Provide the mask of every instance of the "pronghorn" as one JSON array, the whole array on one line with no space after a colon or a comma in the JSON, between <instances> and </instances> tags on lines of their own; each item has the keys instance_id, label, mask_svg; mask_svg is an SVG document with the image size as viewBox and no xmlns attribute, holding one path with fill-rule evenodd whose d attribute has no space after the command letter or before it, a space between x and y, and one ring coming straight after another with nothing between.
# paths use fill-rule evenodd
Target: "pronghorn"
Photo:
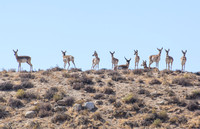
<instances>
[{"instance_id":1,"label":"pronghorn","mask_svg":"<svg viewBox=\"0 0 200 129\"><path fill-rule=\"evenodd\" d=\"M13 50L13 51L18 63L19 63L18 70L20 73L21 71L21 63L28 63L30 66L30 73L32 70L31 57L29 56L18 56L18 52L17 54L18 50L17 48L17 51Z\"/></svg>"},{"instance_id":2,"label":"pronghorn","mask_svg":"<svg viewBox=\"0 0 200 129\"><path fill-rule=\"evenodd\" d=\"M131 58L128 60L127 61L126 57L124 57L127 63L124 65L115 66L114 70L120 69L124 69L124 70L128 69L130 64Z\"/></svg>"},{"instance_id":3,"label":"pronghorn","mask_svg":"<svg viewBox=\"0 0 200 129\"><path fill-rule=\"evenodd\" d=\"M154 68L147 67L147 61L146 60L144 61L143 59L143 63L140 65L144 67L144 69L153 70L156 72L160 71L157 69L159 68L153 67Z\"/></svg>"},{"instance_id":4,"label":"pronghorn","mask_svg":"<svg viewBox=\"0 0 200 129\"><path fill-rule=\"evenodd\" d=\"M99 66L100 58L98 56L97 52L95 50L94 53L95 54L91 55L96 57L92 60L92 65L91 69L95 69L93 68L98 67L99 70Z\"/></svg>"},{"instance_id":5,"label":"pronghorn","mask_svg":"<svg viewBox=\"0 0 200 129\"><path fill-rule=\"evenodd\" d=\"M140 59L140 57L138 55L138 50L134 50L135 60L135 70L137 68L138 70L138 66Z\"/></svg>"},{"instance_id":6,"label":"pronghorn","mask_svg":"<svg viewBox=\"0 0 200 129\"><path fill-rule=\"evenodd\" d=\"M158 49L158 48L156 49L160 52L159 53L158 55L151 55L149 58L149 67L150 69L150 65L154 62L156 62L156 67L159 68L159 64L161 53L163 49L164 48Z\"/></svg>"},{"instance_id":7,"label":"pronghorn","mask_svg":"<svg viewBox=\"0 0 200 129\"><path fill-rule=\"evenodd\" d=\"M185 54L186 56L187 50L185 50L185 52L182 50L183 55L181 59L182 71L185 71L185 67L186 59L187 61Z\"/></svg>"},{"instance_id":8,"label":"pronghorn","mask_svg":"<svg viewBox=\"0 0 200 129\"><path fill-rule=\"evenodd\" d=\"M66 53L66 51L62 51L61 49L61 51L63 55L64 68L65 68L67 63L68 63L68 66L67 71L69 69L70 65L70 60L72 62L75 68L76 68L76 66L74 62L74 57L70 55L65 55Z\"/></svg>"},{"instance_id":9,"label":"pronghorn","mask_svg":"<svg viewBox=\"0 0 200 129\"><path fill-rule=\"evenodd\" d=\"M114 56L115 50L114 52L110 52L112 59L112 69L118 65L119 60L116 58L114 58Z\"/></svg>"},{"instance_id":10,"label":"pronghorn","mask_svg":"<svg viewBox=\"0 0 200 129\"><path fill-rule=\"evenodd\" d=\"M174 57L169 56L169 53L170 49L166 50L165 48L166 54L166 69L170 70L170 66L171 64L171 69L172 71L173 58Z\"/></svg>"},{"instance_id":11,"label":"pronghorn","mask_svg":"<svg viewBox=\"0 0 200 129\"><path fill-rule=\"evenodd\" d=\"M140 65L144 67L144 69L148 69L147 65L147 61L146 60L144 61L143 59L143 63Z\"/></svg>"}]
</instances>

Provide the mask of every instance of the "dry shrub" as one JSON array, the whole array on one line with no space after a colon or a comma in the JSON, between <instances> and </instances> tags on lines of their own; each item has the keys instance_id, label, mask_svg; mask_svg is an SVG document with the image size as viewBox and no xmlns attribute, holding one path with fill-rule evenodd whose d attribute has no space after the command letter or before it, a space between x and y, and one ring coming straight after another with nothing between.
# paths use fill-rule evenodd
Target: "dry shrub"
<instances>
[{"instance_id":1,"label":"dry shrub","mask_svg":"<svg viewBox=\"0 0 200 129\"><path fill-rule=\"evenodd\" d=\"M47 103L41 103L37 104L37 105L34 110L37 112L37 116L41 118L51 116L53 114L51 105Z\"/></svg>"},{"instance_id":2,"label":"dry shrub","mask_svg":"<svg viewBox=\"0 0 200 129\"><path fill-rule=\"evenodd\" d=\"M71 69L67 71L72 72L81 72L83 70L81 69L75 68L71 68Z\"/></svg>"},{"instance_id":3,"label":"dry shrub","mask_svg":"<svg viewBox=\"0 0 200 129\"><path fill-rule=\"evenodd\" d=\"M141 101L142 100L139 100L137 95L131 94L127 95L127 96L123 98L123 101L127 104L133 104L133 103Z\"/></svg>"},{"instance_id":4,"label":"dry shrub","mask_svg":"<svg viewBox=\"0 0 200 129\"><path fill-rule=\"evenodd\" d=\"M118 71L114 71L113 70L109 71L106 72L108 72L108 76L120 76L119 72Z\"/></svg>"},{"instance_id":5,"label":"dry shrub","mask_svg":"<svg viewBox=\"0 0 200 129\"><path fill-rule=\"evenodd\" d=\"M108 102L112 103L116 102L116 98L112 96L110 98L109 96Z\"/></svg>"},{"instance_id":6,"label":"dry shrub","mask_svg":"<svg viewBox=\"0 0 200 129\"><path fill-rule=\"evenodd\" d=\"M119 100L118 102L115 102L114 105L115 108L119 108L123 105L122 104Z\"/></svg>"},{"instance_id":7,"label":"dry shrub","mask_svg":"<svg viewBox=\"0 0 200 129\"><path fill-rule=\"evenodd\" d=\"M73 83L72 85L73 89L78 90L79 90L85 87L83 83L82 82L80 83Z\"/></svg>"},{"instance_id":8,"label":"dry shrub","mask_svg":"<svg viewBox=\"0 0 200 129\"><path fill-rule=\"evenodd\" d=\"M93 73L99 75L105 74L106 70L104 69L100 69L102 70L98 70Z\"/></svg>"},{"instance_id":9,"label":"dry shrub","mask_svg":"<svg viewBox=\"0 0 200 129\"><path fill-rule=\"evenodd\" d=\"M7 117L10 113L7 111L6 112L6 107L0 106L0 119Z\"/></svg>"},{"instance_id":10,"label":"dry shrub","mask_svg":"<svg viewBox=\"0 0 200 129\"><path fill-rule=\"evenodd\" d=\"M185 86L192 86L192 84L190 80L185 78L176 78L172 80L172 84L175 84Z\"/></svg>"},{"instance_id":11,"label":"dry shrub","mask_svg":"<svg viewBox=\"0 0 200 129\"><path fill-rule=\"evenodd\" d=\"M9 99L8 104L10 107L15 108L20 108L24 106L24 104L18 99Z\"/></svg>"},{"instance_id":12,"label":"dry shrub","mask_svg":"<svg viewBox=\"0 0 200 129\"><path fill-rule=\"evenodd\" d=\"M112 78L113 81L125 81L127 79L125 78L120 75L113 75Z\"/></svg>"},{"instance_id":13,"label":"dry shrub","mask_svg":"<svg viewBox=\"0 0 200 129\"><path fill-rule=\"evenodd\" d=\"M133 69L133 74L138 75L142 75L144 71L143 69L135 69L134 71Z\"/></svg>"},{"instance_id":14,"label":"dry shrub","mask_svg":"<svg viewBox=\"0 0 200 129\"><path fill-rule=\"evenodd\" d=\"M69 80L69 84L72 85L75 83L83 83L85 85L92 85L95 83L92 81L92 77L89 77L85 75L83 75L77 78L70 78Z\"/></svg>"},{"instance_id":15,"label":"dry shrub","mask_svg":"<svg viewBox=\"0 0 200 129\"><path fill-rule=\"evenodd\" d=\"M157 85L163 84L157 79L153 79L148 83L151 85L152 85L159 84Z\"/></svg>"},{"instance_id":16,"label":"dry shrub","mask_svg":"<svg viewBox=\"0 0 200 129\"><path fill-rule=\"evenodd\" d=\"M100 99L104 98L104 94L100 93L96 94L93 98L96 99Z\"/></svg>"},{"instance_id":17,"label":"dry shrub","mask_svg":"<svg viewBox=\"0 0 200 129\"><path fill-rule=\"evenodd\" d=\"M102 122L106 122L105 121L102 117L101 113L100 112L96 112L90 117L96 121L98 120Z\"/></svg>"},{"instance_id":18,"label":"dry shrub","mask_svg":"<svg viewBox=\"0 0 200 129\"><path fill-rule=\"evenodd\" d=\"M177 104L179 106L183 106L183 107L187 105L184 99L181 99L175 96L171 97L168 101L168 104Z\"/></svg>"},{"instance_id":19,"label":"dry shrub","mask_svg":"<svg viewBox=\"0 0 200 129\"><path fill-rule=\"evenodd\" d=\"M63 114L59 113L61 114L56 114L51 120L52 123L62 123L66 121L67 120L68 121L72 118L67 114L65 114L61 113Z\"/></svg>"},{"instance_id":20,"label":"dry shrub","mask_svg":"<svg viewBox=\"0 0 200 129\"><path fill-rule=\"evenodd\" d=\"M34 79L35 77L35 75L33 75L30 73L24 73L19 75L22 80L25 79L25 80L30 79Z\"/></svg>"},{"instance_id":21,"label":"dry shrub","mask_svg":"<svg viewBox=\"0 0 200 129\"><path fill-rule=\"evenodd\" d=\"M21 87L26 88L33 88L35 86L30 82L26 81L21 83Z\"/></svg>"},{"instance_id":22,"label":"dry shrub","mask_svg":"<svg viewBox=\"0 0 200 129\"><path fill-rule=\"evenodd\" d=\"M162 123L163 122L159 119L158 119L154 120L154 121L152 125L155 127L160 127Z\"/></svg>"},{"instance_id":23,"label":"dry shrub","mask_svg":"<svg viewBox=\"0 0 200 129\"><path fill-rule=\"evenodd\" d=\"M145 94L146 96L150 96L151 95L149 91L144 89L140 89L138 92L138 94Z\"/></svg>"},{"instance_id":24,"label":"dry shrub","mask_svg":"<svg viewBox=\"0 0 200 129\"><path fill-rule=\"evenodd\" d=\"M64 69L57 66L56 67L48 69L46 70L49 71L54 71L52 72L60 71L64 70Z\"/></svg>"},{"instance_id":25,"label":"dry shrub","mask_svg":"<svg viewBox=\"0 0 200 129\"><path fill-rule=\"evenodd\" d=\"M48 89L44 95L44 98L47 99L51 100L56 93L58 92L58 88L56 87L50 87L52 88Z\"/></svg>"},{"instance_id":26,"label":"dry shrub","mask_svg":"<svg viewBox=\"0 0 200 129\"><path fill-rule=\"evenodd\" d=\"M187 104L187 109L191 111L197 110L200 109L199 103L196 101L189 101L188 106Z\"/></svg>"},{"instance_id":27,"label":"dry shrub","mask_svg":"<svg viewBox=\"0 0 200 129\"><path fill-rule=\"evenodd\" d=\"M115 92L112 88L106 87L105 86L103 93L108 94L115 94Z\"/></svg>"},{"instance_id":28,"label":"dry shrub","mask_svg":"<svg viewBox=\"0 0 200 129\"><path fill-rule=\"evenodd\" d=\"M40 82L43 83L48 83L48 79L47 81L43 76L41 79L40 77Z\"/></svg>"},{"instance_id":29,"label":"dry shrub","mask_svg":"<svg viewBox=\"0 0 200 129\"><path fill-rule=\"evenodd\" d=\"M75 100L73 97L67 96L69 97L64 98L63 100L57 101L58 105L63 106L72 106L74 104Z\"/></svg>"},{"instance_id":30,"label":"dry shrub","mask_svg":"<svg viewBox=\"0 0 200 129\"><path fill-rule=\"evenodd\" d=\"M200 90L196 90L191 93L192 94L186 95L187 100L188 99L196 99L200 97Z\"/></svg>"},{"instance_id":31,"label":"dry shrub","mask_svg":"<svg viewBox=\"0 0 200 129\"><path fill-rule=\"evenodd\" d=\"M0 96L0 102L6 102L6 100L2 97L4 96Z\"/></svg>"},{"instance_id":32,"label":"dry shrub","mask_svg":"<svg viewBox=\"0 0 200 129\"><path fill-rule=\"evenodd\" d=\"M3 82L5 83L1 83L0 86L0 90L3 91L8 91L13 90L13 84L10 82Z\"/></svg>"},{"instance_id":33,"label":"dry shrub","mask_svg":"<svg viewBox=\"0 0 200 129\"><path fill-rule=\"evenodd\" d=\"M97 90L93 87L91 86L87 86L83 89L87 92L90 93L95 93L96 91Z\"/></svg>"},{"instance_id":34,"label":"dry shrub","mask_svg":"<svg viewBox=\"0 0 200 129\"><path fill-rule=\"evenodd\" d=\"M128 112L122 109L116 109L115 111L114 109L113 116L116 118L127 118L131 116L132 115Z\"/></svg>"}]
</instances>

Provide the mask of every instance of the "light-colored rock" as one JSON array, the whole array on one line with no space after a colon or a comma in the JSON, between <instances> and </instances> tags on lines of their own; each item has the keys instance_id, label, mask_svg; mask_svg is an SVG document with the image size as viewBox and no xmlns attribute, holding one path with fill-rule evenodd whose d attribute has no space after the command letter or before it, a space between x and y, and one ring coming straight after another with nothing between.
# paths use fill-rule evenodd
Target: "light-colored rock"
<instances>
[{"instance_id":1,"label":"light-colored rock","mask_svg":"<svg viewBox=\"0 0 200 129\"><path fill-rule=\"evenodd\" d=\"M55 112L62 111L66 111L66 107L64 106L56 106L54 109Z\"/></svg>"},{"instance_id":2,"label":"light-colored rock","mask_svg":"<svg viewBox=\"0 0 200 129\"><path fill-rule=\"evenodd\" d=\"M79 111L82 110L82 105L80 104L75 104L73 107L74 112L75 111Z\"/></svg>"},{"instance_id":3,"label":"light-colored rock","mask_svg":"<svg viewBox=\"0 0 200 129\"><path fill-rule=\"evenodd\" d=\"M28 118L32 118L36 116L36 115L35 111L28 111L25 113L25 117Z\"/></svg>"},{"instance_id":4,"label":"light-colored rock","mask_svg":"<svg viewBox=\"0 0 200 129\"><path fill-rule=\"evenodd\" d=\"M95 106L93 102L86 102L85 104L84 102L84 107L88 109L88 110L92 110L96 107Z\"/></svg>"}]
</instances>

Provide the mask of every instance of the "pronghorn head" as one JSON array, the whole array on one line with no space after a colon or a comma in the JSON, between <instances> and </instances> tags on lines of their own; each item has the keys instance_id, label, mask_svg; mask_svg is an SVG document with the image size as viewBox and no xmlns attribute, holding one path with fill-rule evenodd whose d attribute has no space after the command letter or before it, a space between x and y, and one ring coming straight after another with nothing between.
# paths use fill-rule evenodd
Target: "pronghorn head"
<instances>
[{"instance_id":1,"label":"pronghorn head","mask_svg":"<svg viewBox=\"0 0 200 129\"><path fill-rule=\"evenodd\" d=\"M170 50L171 49L166 50L165 48L166 54L167 55L168 55Z\"/></svg>"},{"instance_id":2,"label":"pronghorn head","mask_svg":"<svg viewBox=\"0 0 200 129\"><path fill-rule=\"evenodd\" d=\"M116 51L112 52L110 51L111 56L113 57L115 52Z\"/></svg>"},{"instance_id":3,"label":"pronghorn head","mask_svg":"<svg viewBox=\"0 0 200 129\"><path fill-rule=\"evenodd\" d=\"M126 57L124 57L128 65L129 63L130 65L131 58L129 59L130 60L126 59Z\"/></svg>"},{"instance_id":4,"label":"pronghorn head","mask_svg":"<svg viewBox=\"0 0 200 129\"><path fill-rule=\"evenodd\" d=\"M138 55L138 50L134 50L134 55Z\"/></svg>"},{"instance_id":5,"label":"pronghorn head","mask_svg":"<svg viewBox=\"0 0 200 129\"><path fill-rule=\"evenodd\" d=\"M159 55L160 55L163 49L163 46L161 49L157 48L158 52L159 50Z\"/></svg>"},{"instance_id":6,"label":"pronghorn head","mask_svg":"<svg viewBox=\"0 0 200 129\"><path fill-rule=\"evenodd\" d=\"M142 62L141 66L146 67L147 67L147 61L146 60L144 61L143 59L143 64Z\"/></svg>"},{"instance_id":7,"label":"pronghorn head","mask_svg":"<svg viewBox=\"0 0 200 129\"><path fill-rule=\"evenodd\" d=\"M185 52L182 50L183 55L185 56L187 52L187 50L185 50Z\"/></svg>"},{"instance_id":8,"label":"pronghorn head","mask_svg":"<svg viewBox=\"0 0 200 129\"><path fill-rule=\"evenodd\" d=\"M62 51L61 49L61 51L63 55L64 57L66 53L66 51Z\"/></svg>"},{"instance_id":9,"label":"pronghorn head","mask_svg":"<svg viewBox=\"0 0 200 129\"><path fill-rule=\"evenodd\" d=\"M95 53L91 56L93 56L97 57L98 55L96 51L93 52Z\"/></svg>"},{"instance_id":10,"label":"pronghorn head","mask_svg":"<svg viewBox=\"0 0 200 129\"><path fill-rule=\"evenodd\" d=\"M15 50L17 51L13 50L15 56L19 55L17 54L18 50L19 49Z\"/></svg>"}]
</instances>

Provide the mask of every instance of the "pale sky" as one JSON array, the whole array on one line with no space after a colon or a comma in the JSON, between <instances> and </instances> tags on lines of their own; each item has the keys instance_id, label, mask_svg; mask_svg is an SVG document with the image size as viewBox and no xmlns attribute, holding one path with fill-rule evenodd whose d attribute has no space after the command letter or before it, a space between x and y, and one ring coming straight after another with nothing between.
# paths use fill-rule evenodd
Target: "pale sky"
<instances>
[{"instance_id":1,"label":"pale sky","mask_svg":"<svg viewBox=\"0 0 200 129\"><path fill-rule=\"evenodd\" d=\"M68 54L74 56L77 67L86 70L90 69L92 64L92 55L95 49L98 53L100 58L100 68L111 69L111 56L109 51L115 51L115 57L119 59L119 64L126 64L124 57L131 58L130 68L134 69L134 50L138 49L140 58L140 66L143 60L148 60L150 55L158 54L157 48L171 49L169 55L174 58L173 70L181 69L181 63L180 59L182 55L181 50L188 50L187 54L186 71L190 71L195 72L199 71L200 65L200 55L199 51L200 45L200 0L166 0L127 0L123 1L119 0L103 0L99 1L93 0L61 0L57 1L53 0L5 0L0 2L0 52L0 69L17 69L18 64L14 56L13 49L19 49L18 55L27 55L32 57L33 70L52 68L56 66L63 67L63 62L61 50L66 50ZM164 50L161 55L160 70L166 68L165 60L166 54ZM28 64L22 64L23 70L29 70ZM155 63L151 65L156 66Z\"/></svg>"}]
</instances>

